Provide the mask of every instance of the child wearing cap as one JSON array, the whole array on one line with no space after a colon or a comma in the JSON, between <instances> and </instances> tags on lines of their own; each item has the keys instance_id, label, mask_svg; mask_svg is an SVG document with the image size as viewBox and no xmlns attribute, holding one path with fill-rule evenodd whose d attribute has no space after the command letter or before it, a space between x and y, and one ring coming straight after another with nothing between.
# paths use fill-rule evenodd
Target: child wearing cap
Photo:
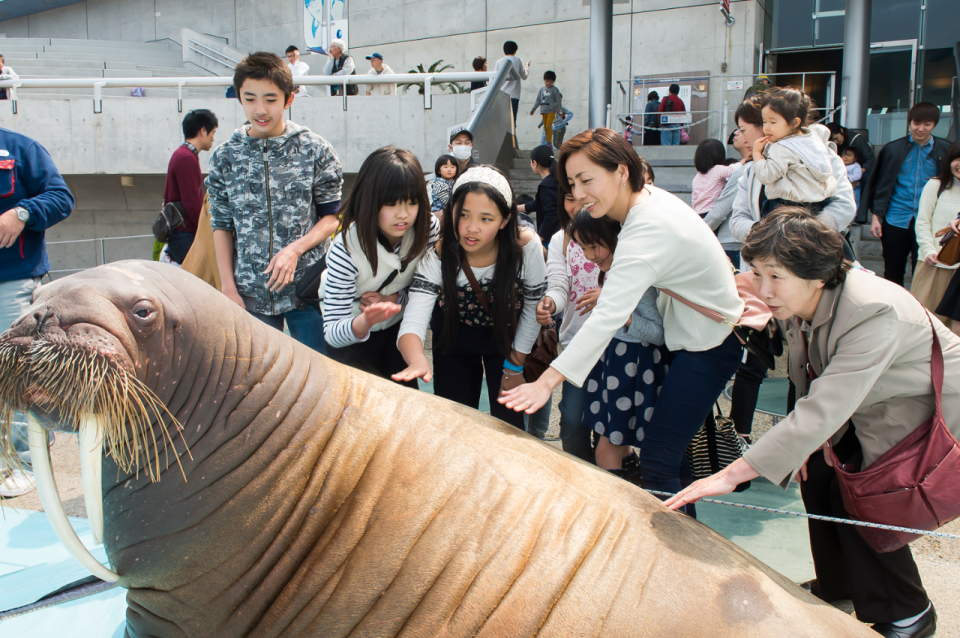
<instances>
[{"instance_id":1,"label":"child wearing cap","mask_svg":"<svg viewBox=\"0 0 960 638\"><path fill-rule=\"evenodd\" d=\"M367 75L377 76L382 74L393 75L394 71L387 65L383 61L383 56L379 53L375 52L365 58L370 61L372 68L368 71ZM397 83L390 83L388 84L368 84L366 90L366 95L397 95Z\"/></svg>"}]
</instances>

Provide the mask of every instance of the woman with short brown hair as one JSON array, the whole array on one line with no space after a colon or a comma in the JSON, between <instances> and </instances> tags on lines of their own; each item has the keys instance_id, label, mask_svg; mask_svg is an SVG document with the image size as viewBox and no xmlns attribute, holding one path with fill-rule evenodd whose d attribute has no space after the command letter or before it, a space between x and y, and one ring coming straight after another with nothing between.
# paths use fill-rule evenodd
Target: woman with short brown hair
<instances>
[{"instance_id":1,"label":"woman with short brown hair","mask_svg":"<svg viewBox=\"0 0 960 638\"><path fill-rule=\"evenodd\" d=\"M960 431L960 340L903 288L859 269L852 269L844 257L840 233L801 207L781 207L752 228L741 253L754 274L754 288L776 317L784 323L791 354L789 372L799 397L794 410L725 470L691 485L666 503L674 509L706 497L729 493L739 483L762 476L786 488L792 476L799 480L807 513L848 518L830 456L818 452L829 441L842 463L856 463L862 458L861 471L871 465L930 418L934 405L931 362L934 329L941 345L944 363L942 402L944 423L956 437ZM858 617L888 638L933 635L937 621L908 546L886 553L877 553L851 525L810 521L809 530L816 577L810 584L811 592L826 601L851 597Z\"/></svg>"}]
</instances>

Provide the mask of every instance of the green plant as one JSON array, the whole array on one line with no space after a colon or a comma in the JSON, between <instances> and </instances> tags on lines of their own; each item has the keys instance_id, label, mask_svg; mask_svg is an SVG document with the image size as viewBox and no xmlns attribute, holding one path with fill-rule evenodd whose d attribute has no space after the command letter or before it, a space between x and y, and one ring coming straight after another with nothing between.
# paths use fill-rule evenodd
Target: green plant
<instances>
[{"instance_id":1,"label":"green plant","mask_svg":"<svg viewBox=\"0 0 960 638\"><path fill-rule=\"evenodd\" d=\"M454 68L452 64L448 64L442 65L443 61L442 59L435 62L425 69L423 64L418 64L416 68L408 71L407 73L414 74L438 74L448 69ZM465 87L458 83L448 82L434 82L433 85L439 87L443 92L458 93L470 93L469 87ZM423 85L414 83L401 83L397 85L402 88L404 93L408 91L412 86L418 86L420 94L423 94Z\"/></svg>"}]
</instances>

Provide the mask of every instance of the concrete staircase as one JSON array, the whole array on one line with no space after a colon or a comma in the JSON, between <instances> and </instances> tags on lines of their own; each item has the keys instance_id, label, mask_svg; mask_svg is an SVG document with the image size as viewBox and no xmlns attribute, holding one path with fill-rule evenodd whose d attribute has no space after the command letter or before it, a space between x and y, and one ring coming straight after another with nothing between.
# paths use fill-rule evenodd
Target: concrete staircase
<instances>
[{"instance_id":1,"label":"concrete staircase","mask_svg":"<svg viewBox=\"0 0 960 638\"><path fill-rule=\"evenodd\" d=\"M179 45L171 41L151 43L47 38L0 38L0 52L5 56L5 65L11 67L23 79L70 78L123 78L205 76L213 74L189 63L184 63ZM74 89L52 88L48 89L18 89L18 97L54 99L93 95L92 88ZM225 91L219 87L197 87L183 89L183 97L223 97ZM177 88L146 88L147 95L154 97L177 97ZM103 88L103 97L131 97L129 88Z\"/></svg>"}]
</instances>

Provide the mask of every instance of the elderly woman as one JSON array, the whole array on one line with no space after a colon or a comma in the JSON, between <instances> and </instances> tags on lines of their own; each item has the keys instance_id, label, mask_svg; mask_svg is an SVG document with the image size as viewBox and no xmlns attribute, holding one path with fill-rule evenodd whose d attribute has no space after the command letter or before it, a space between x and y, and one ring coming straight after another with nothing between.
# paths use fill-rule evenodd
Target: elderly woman
<instances>
[{"instance_id":1,"label":"elderly woman","mask_svg":"<svg viewBox=\"0 0 960 638\"><path fill-rule=\"evenodd\" d=\"M579 388L650 286L670 290L691 302L713 310L734 321L740 318L744 305L737 292L730 263L715 235L690 207L675 196L645 182L641 162L634 148L613 130L601 128L581 132L562 146L557 171L561 189L572 196L593 218L607 217L622 225L606 280L591 314L566 348L537 381L504 392L500 399L508 408L532 414L550 399L553 389L565 379ZM642 428L642 464L645 487L676 494L684 479L693 478L684 452L741 360L742 346L730 326L716 322L664 293L659 295L658 306L663 318L663 331L671 359L654 408L645 408L636 428ZM634 409L641 406L642 396L620 410ZM651 383L653 372L642 373Z\"/></svg>"},{"instance_id":2,"label":"elderly woman","mask_svg":"<svg viewBox=\"0 0 960 638\"><path fill-rule=\"evenodd\" d=\"M845 463L862 453L862 468L868 467L932 416L934 404L930 366L932 345L931 314L903 288L860 270L848 270L839 233L800 207L781 207L752 229L741 253L752 268L756 290L777 319L785 322L791 357L790 374L800 397L793 412L756 442L742 458L711 477L696 482L666 503L673 509L703 498L728 493L739 483L762 476L785 487L793 475L800 481L804 503L809 513L847 518L830 458L819 451L829 439L840 460ZM812 592L827 601L851 596L859 620L873 623L879 633L888 637L929 636L935 632L936 615L924 589L908 545L887 554L874 551L851 525L811 521L809 527L816 579L810 583ZM945 368L942 401L945 423L956 437L960 430L960 339L933 317L932 322L941 343Z\"/></svg>"}]
</instances>

